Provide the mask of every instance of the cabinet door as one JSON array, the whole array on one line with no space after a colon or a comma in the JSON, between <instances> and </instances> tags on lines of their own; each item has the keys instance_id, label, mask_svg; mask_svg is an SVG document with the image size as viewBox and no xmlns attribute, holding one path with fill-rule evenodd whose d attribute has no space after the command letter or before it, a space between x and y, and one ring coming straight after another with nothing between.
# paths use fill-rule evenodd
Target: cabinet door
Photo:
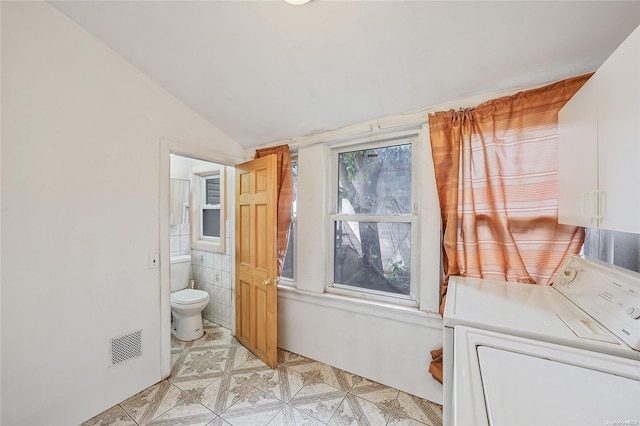
<instances>
[{"instance_id":1,"label":"cabinet door","mask_svg":"<svg viewBox=\"0 0 640 426\"><path fill-rule=\"evenodd\" d=\"M598 151L598 127L597 123L598 115L596 99L597 95L598 75L594 74L559 112L559 192L558 215L559 223L591 227L597 227L595 196L598 183L597 179Z\"/></svg>"},{"instance_id":2,"label":"cabinet door","mask_svg":"<svg viewBox=\"0 0 640 426\"><path fill-rule=\"evenodd\" d=\"M618 231L640 233L640 27L605 61L596 74L600 80L598 99L598 133L599 187L604 193L604 204L601 208L600 228Z\"/></svg>"}]
</instances>

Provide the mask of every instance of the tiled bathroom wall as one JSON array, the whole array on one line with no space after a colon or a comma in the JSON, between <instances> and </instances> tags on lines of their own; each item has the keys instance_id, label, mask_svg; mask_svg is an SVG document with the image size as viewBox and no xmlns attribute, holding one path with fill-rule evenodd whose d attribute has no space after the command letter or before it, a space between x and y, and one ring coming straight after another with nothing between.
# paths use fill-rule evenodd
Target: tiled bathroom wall
<instances>
[{"instance_id":1,"label":"tiled bathroom wall","mask_svg":"<svg viewBox=\"0 0 640 426\"><path fill-rule=\"evenodd\" d=\"M232 266L233 260L230 233L231 226L230 221L226 221L226 241L225 247L226 253L214 253L198 250L191 250L192 262L192 272L196 288L207 291L210 297L210 303L202 313L204 318L214 323L229 329L231 328L231 313L232 293L231 289L232 277Z\"/></svg>"},{"instance_id":2,"label":"tiled bathroom wall","mask_svg":"<svg viewBox=\"0 0 640 426\"><path fill-rule=\"evenodd\" d=\"M170 225L170 256L172 257L182 255L191 255L191 250L190 246L191 242L190 233L190 224L182 224L178 225Z\"/></svg>"}]
</instances>

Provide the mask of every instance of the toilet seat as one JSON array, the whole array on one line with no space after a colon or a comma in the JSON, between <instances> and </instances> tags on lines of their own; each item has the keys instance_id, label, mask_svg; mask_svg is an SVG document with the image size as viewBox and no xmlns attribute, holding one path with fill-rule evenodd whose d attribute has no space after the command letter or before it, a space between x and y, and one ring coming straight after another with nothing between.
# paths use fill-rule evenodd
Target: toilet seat
<instances>
[{"instance_id":1,"label":"toilet seat","mask_svg":"<svg viewBox=\"0 0 640 426\"><path fill-rule=\"evenodd\" d=\"M194 289L183 289L171 294L171 298L172 302L182 305L187 305L197 303L206 299L210 296L206 291Z\"/></svg>"}]
</instances>

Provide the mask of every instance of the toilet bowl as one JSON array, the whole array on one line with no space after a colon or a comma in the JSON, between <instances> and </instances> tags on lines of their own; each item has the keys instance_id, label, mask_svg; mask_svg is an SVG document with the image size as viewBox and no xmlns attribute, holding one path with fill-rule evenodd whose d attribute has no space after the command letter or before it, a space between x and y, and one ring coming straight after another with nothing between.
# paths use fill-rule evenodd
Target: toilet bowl
<instances>
[{"instance_id":1,"label":"toilet bowl","mask_svg":"<svg viewBox=\"0 0 640 426\"><path fill-rule=\"evenodd\" d=\"M171 288L171 303L172 320L171 327L172 333L178 340L185 341L190 341L195 340L203 336L204 332L201 312L208 306L210 299L209 295L206 291L187 288L189 280L190 260L190 256L177 256L171 258L170 272Z\"/></svg>"},{"instance_id":2,"label":"toilet bowl","mask_svg":"<svg viewBox=\"0 0 640 426\"><path fill-rule=\"evenodd\" d=\"M204 333L201 313L205 309L209 302L210 298L206 291L194 289L182 289L171 294L172 326L172 332L177 339L184 341L191 341L200 338Z\"/></svg>"}]
</instances>

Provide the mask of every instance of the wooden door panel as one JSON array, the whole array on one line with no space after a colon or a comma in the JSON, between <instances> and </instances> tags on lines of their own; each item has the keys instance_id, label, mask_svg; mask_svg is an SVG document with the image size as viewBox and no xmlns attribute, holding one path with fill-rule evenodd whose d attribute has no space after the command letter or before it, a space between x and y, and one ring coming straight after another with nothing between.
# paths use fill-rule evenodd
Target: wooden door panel
<instances>
[{"instance_id":1,"label":"wooden door panel","mask_svg":"<svg viewBox=\"0 0 640 426\"><path fill-rule=\"evenodd\" d=\"M263 193L267 190L268 178L268 172L265 167L265 169L257 169L255 172L256 192L259 193Z\"/></svg>"},{"instance_id":2,"label":"wooden door panel","mask_svg":"<svg viewBox=\"0 0 640 426\"><path fill-rule=\"evenodd\" d=\"M277 213L276 172L276 157L272 155L248 162L237 166L236 223L236 334L238 341L274 369L277 363L277 291L274 281L277 271L276 249Z\"/></svg>"},{"instance_id":3,"label":"wooden door panel","mask_svg":"<svg viewBox=\"0 0 640 426\"><path fill-rule=\"evenodd\" d=\"M241 343L246 344L243 342L250 342L252 337L248 334L251 329L250 322L250 310L240 310L240 326L236 326L237 330L236 336ZM251 285L247 282L239 279L238 292L238 300L240 300L237 307L248 306L250 301L250 289Z\"/></svg>"},{"instance_id":4,"label":"wooden door panel","mask_svg":"<svg viewBox=\"0 0 640 426\"><path fill-rule=\"evenodd\" d=\"M245 174L241 176L240 180L240 184L238 185L238 189L240 194L250 194L251 192L251 175Z\"/></svg>"},{"instance_id":5,"label":"wooden door panel","mask_svg":"<svg viewBox=\"0 0 640 426\"><path fill-rule=\"evenodd\" d=\"M250 225L250 206L240 206L238 217L235 219L240 222L239 233L237 236L238 248L238 261L243 264L250 265L251 254L250 249L250 241L251 235L247 232L242 232L243 229L248 229Z\"/></svg>"},{"instance_id":6,"label":"wooden door panel","mask_svg":"<svg viewBox=\"0 0 640 426\"><path fill-rule=\"evenodd\" d=\"M263 205L258 205L256 208L256 231L257 241L255 253L255 268L266 271L267 267L267 259L268 253L266 253L267 245L265 240L267 237L267 206Z\"/></svg>"}]
</instances>

